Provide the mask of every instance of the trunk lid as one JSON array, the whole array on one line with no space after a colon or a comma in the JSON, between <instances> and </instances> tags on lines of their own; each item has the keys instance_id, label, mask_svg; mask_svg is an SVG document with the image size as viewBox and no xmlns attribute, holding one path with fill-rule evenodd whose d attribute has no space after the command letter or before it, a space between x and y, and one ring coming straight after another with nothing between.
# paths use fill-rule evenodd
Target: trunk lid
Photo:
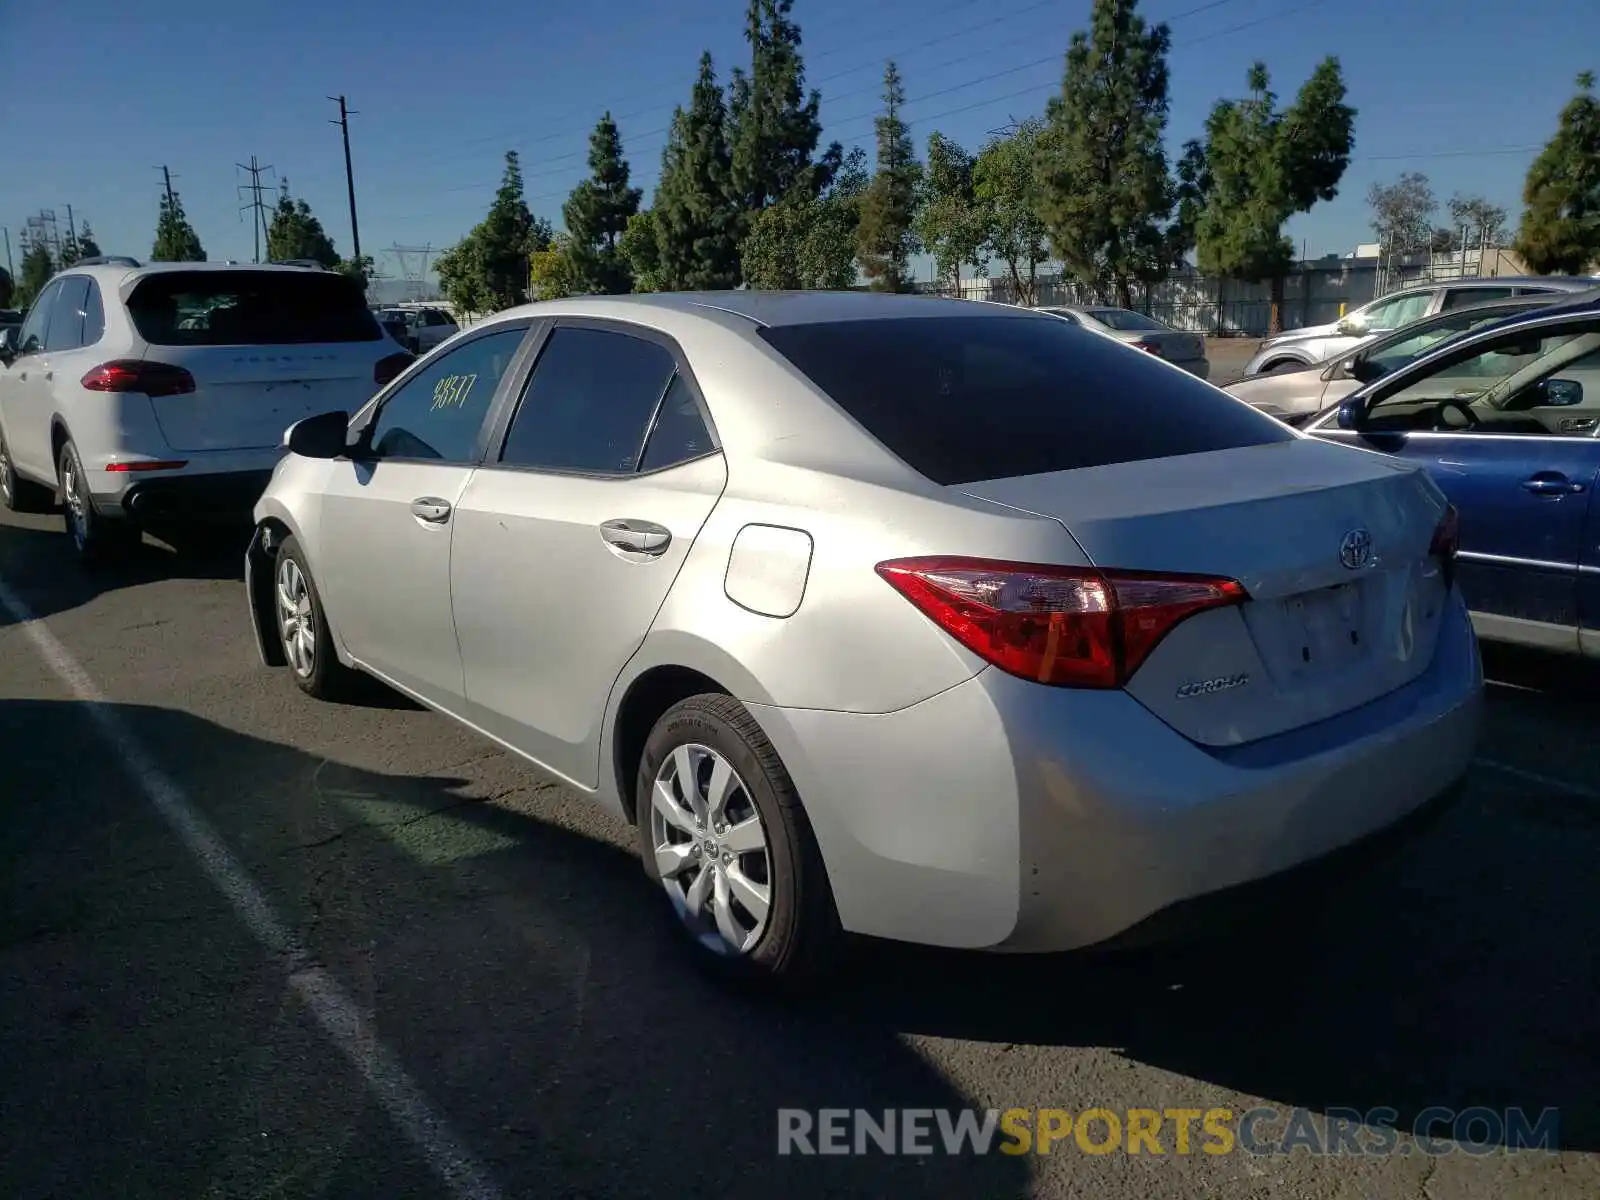
<instances>
[{"instance_id":1,"label":"trunk lid","mask_svg":"<svg viewBox=\"0 0 1600 1200\"><path fill-rule=\"evenodd\" d=\"M1180 733L1204 745L1238 745L1322 720L1374 700L1415 678L1430 663L1448 592L1429 547L1445 502L1423 472L1373 453L1303 439L1287 442L960 485L966 494L1060 520L1097 567L1226 576L1242 583L1251 597L1240 606L1198 613L1171 630L1128 684L1128 692ZM1366 564L1351 568L1341 558L1347 536L1359 541L1364 530L1370 545Z\"/></svg>"},{"instance_id":2,"label":"trunk lid","mask_svg":"<svg viewBox=\"0 0 1600 1200\"><path fill-rule=\"evenodd\" d=\"M397 349L385 341L313 345L152 347L145 357L187 369L195 379L195 392L151 398L156 418L170 447L181 452L267 448L279 446L286 427L303 418L335 410L354 411L375 392L374 367L383 354Z\"/></svg>"}]
</instances>

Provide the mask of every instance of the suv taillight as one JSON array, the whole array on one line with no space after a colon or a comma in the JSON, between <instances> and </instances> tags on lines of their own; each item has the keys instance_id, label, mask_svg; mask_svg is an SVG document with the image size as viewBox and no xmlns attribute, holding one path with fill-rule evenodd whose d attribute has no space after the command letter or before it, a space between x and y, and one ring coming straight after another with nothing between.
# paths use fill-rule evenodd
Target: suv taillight
<instances>
[{"instance_id":1,"label":"suv taillight","mask_svg":"<svg viewBox=\"0 0 1600 1200\"><path fill-rule=\"evenodd\" d=\"M1110 689L1124 686L1159 642L1179 623L1200 611L1239 604L1249 598L1243 586L1235 580L1217 577L1004 562L964 557L919 557L878 563L878 574L970 651L1010 674L1045 684L1083 688Z\"/></svg>"},{"instance_id":2,"label":"suv taillight","mask_svg":"<svg viewBox=\"0 0 1600 1200\"><path fill-rule=\"evenodd\" d=\"M374 369L374 383L380 387L386 386L406 370L409 365L415 361L415 355L405 352L387 356L376 363Z\"/></svg>"},{"instance_id":3,"label":"suv taillight","mask_svg":"<svg viewBox=\"0 0 1600 1200\"><path fill-rule=\"evenodd\" d=\"M1434 533L1430 547L1430 555L1439 559L1443 576L1447 587L1453 584L1456 560L1459 548L1459 512L1453 504L1447 504L1445 511Z\"/></svg>"},{"instance_id":4,"label":"suv taillight","mask_svg":"<svg viewBox=\"0 0 1600 1200\"><path fill-rule=\"evenodd\" d=\"M195 380L186 369L165 363L143 360L113 360L94 367L81 378L80 385L88 390L117 393L141 393L154 397L193 393L196 389Z\"/></svg>"},{"instance_id":5,"label":"suv taillight","mask_svg":"<svg viewBox=\"0 0 1600 1200\"><path fill-rule=\"evenodd\" d=\"M1154 342L1143 340L1139 340L1131 343L1134 347L1149 353L1155 354L1159 353L1159 345Z\"/></svg>"}]
</instances>

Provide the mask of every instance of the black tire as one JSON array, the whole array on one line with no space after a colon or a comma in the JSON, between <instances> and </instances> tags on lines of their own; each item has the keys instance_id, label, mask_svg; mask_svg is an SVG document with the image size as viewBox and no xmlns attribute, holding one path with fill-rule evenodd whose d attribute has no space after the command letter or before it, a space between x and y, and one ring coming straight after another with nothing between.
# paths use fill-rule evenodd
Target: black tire
<instances>
[{"instance_id":1,"label":"black tire","mask_svg":"<svg viewBox=\"0 0 1600 1200\"><path fill-rule=\"evenodd\" d=\"M274 563L271 591L272 620L291 675L301 690L317 699L334 700L350 694L358 678L357 673L339 662L324 609L306 558L292 534L280 544ZM304 605L299 611L300 621L309 623L310 656L308 665L293 647L281 593L285 588L285 563L291 563L304 585ZM297 593L291 579L290 594Z\"/></svg>"},{"instance_id":2,"label":"black tire","mask_svg":"<svg viewBox=\"0 0 1600 1200\"><path fill-rule=\"evenodd\" d=\"M0 434L0 505L9 511L20 513L48 513L54 509L55 494L50 488L21 478L16 472L2 434Z\"/></svg>"},{"instance_id":3,"label":"black tire","mask_svg":"<svg viewBox=\"0 0 1600 1200\"><path fill-rule=\"evenodd\" d=\"M69 439L61 447L57 461L58 484L62 499L64 529L81 563L90 567L109 566L124 560L142 543L142 533L133 522L103 515L95 509L84 469L74 443Z\"/></svg>"},{"instance_id":4,"label":"black tire","mask_svg":"<svg viewBox=\"0 0 1600 1200\"><path fill-rule=\"evenodd\" d=\"M638 847L647 877L655 884L676 937L697 964L726 984L794 992L822 983L840 964L846 947L825 867L798 794L781 759L745 707L727 695L701 694L678 702L658 720L646 741L636 781ZM652 828L652 793L658 772L675 750L684 745L703 745L723 757L737 773L767 835L770 904L765 928L757 942L743 953L721 953L707 948L679 915L658 872Z\"/></svg>"}]
</instances>

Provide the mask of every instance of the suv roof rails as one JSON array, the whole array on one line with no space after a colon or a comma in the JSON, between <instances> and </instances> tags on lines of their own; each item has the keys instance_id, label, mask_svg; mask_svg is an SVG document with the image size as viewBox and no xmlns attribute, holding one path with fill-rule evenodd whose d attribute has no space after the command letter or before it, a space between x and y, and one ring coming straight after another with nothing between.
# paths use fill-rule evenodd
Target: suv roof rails
<instances>
[{"instance_id":1,"label":"suv roof rails","mask_svg":"<svg viewBox=\"0 0 1600 1200\"><path fill-rule=\"evenodd\" d=\"M116 255L100 255L80 259L70 265L72 267L99 265L121 265L139 269L142 264L132 257Z\"/></svg>"}]
</instances>

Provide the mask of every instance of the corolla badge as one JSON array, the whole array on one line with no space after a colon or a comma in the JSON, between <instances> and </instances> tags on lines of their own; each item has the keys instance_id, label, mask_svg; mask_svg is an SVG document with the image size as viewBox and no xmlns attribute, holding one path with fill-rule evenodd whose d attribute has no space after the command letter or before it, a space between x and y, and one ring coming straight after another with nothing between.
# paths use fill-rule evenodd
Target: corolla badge
<instances>
[{"instance_id":1,"label":"corolla badge","mask_svg":"<svg viewBox=\"0 0 1600 1200\"><path fill-rule=\"evenodd\" d=\"M1372 540L1369 531L1363 527L1348 531L1342 538L1339 549L1339 560L1346 569L1357 570L1370 565L1372 561Z\"/></svg>"},{"instance_id":2,"label":"corolla badge","mask_svg":"<svg viewBox=\"0 0 1600 1200\"><path fill-rule=\"evenodd\" d=\"M1237 674L1185 683L1176 690L1176 698L1181 699L1201 695L1208 695L1245 685L1251 680L1248 672L1241 672Z\"/></svg>"}]
</instances>

